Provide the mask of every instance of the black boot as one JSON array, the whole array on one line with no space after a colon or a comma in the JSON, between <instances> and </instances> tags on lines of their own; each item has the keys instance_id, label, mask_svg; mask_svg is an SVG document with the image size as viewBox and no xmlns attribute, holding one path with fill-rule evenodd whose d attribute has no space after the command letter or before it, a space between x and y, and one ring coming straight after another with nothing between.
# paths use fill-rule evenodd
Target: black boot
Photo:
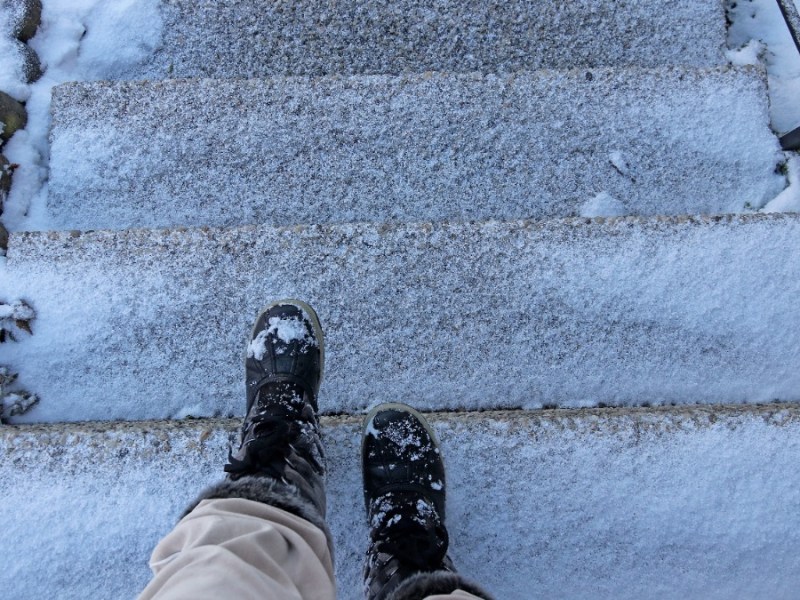
<instances>
[{"instance_id":1,"label":"black boot","mask_svg":"<svg viewBox=\"0 0 800 600\"><path fill-rule=\"evenodd\" d=\"M268 305L257 318L248 347L245 366L246 373L247 411L242 428L240 446L224 467L229 479L207 490L200 499L233 497L250 499L281 508L315 524L329 535L325 523L326 502L324 485L325 463L317 415L317 397L322 375L324 355L322 330L317 315L309 305L296 300L285 300Z\"/></svg>"},{"instance_id":2,"label":"black boot","mask_svg":"<svg viewBox=\"0 0 800 600\"><path fill-rule=\"evenodd\" d=\"M446 594L461 588L483 598L490 598L487 594L458 575L447 553L449 540L445 522L445 471L438 442L433 431L423 417L412 408L401 404L385 404L374 409L366 418L362 447L362 460L364 479L364 497L370 525L370 541L364 573L366 599L371 600L413 600L435 594Z\"/></svg>"}]
</instances>

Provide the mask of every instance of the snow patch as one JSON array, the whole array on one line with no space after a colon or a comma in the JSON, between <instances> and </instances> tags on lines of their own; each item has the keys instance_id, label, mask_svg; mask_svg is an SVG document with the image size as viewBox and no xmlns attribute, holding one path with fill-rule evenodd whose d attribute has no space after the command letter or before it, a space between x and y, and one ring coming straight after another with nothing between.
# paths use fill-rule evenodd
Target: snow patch
<instances>
[{"instance_id":1,"label":"snow patch","mask_svg":"<svg viewBox=\"0 0 800 600\"><path fill-rule=\"evenodd\" d=\"M603 191L583 204L580 210L580 216L585 217L605 217L622 216L628 213L623 204L608 193Z\"/></svg>"},{"instance_id":2,"label":"snow patch","mask_svg":"<svg viewBox=\"0 0 800 600\"><path fill-rule=\"evenodd\" d=\"M0 303L0 319L29 320L33 319L35 315L34 310L24 302L18 301L11 304Z\"/></svg>"},{"instance_id":3,"label":"snow patch","mask_svg":"<svg viewBox=\"0 0 800 600\"><path fill-rule=\"evenodd\" d=\"M766 68L769 79L770 114L773 127L780 133L785 133L800 125L800 105L797 101L800 96L800 54L795 46L778 4L775 0L750 0L746 2L727 1L728 16L731 22L728 34L728 44L732 51L728 53L728 57L734 65L747 64L756 64L759 58Z\"/></svg>"},{"instance_id":4,"label":"snow patch","mask_svg":"<svg viewBox=\"0 0 800 600\"><path fill-rule=\"evenodd\" d=\"M261 361L266 353L268 341L271 337L274 345L279 341L288 344L294 341L299 341L310 346L317 346L317 339L307 331L307 321L299 318L289 318L273 317L268 320L268 328L260 331L248 345L247 352L247 358L253 357ZM277 347L276 352L280 354L283 350Z\"/></svg>"},{"instance_id":5,"label":"snow patch","mask_svg":"<svg viewBox=\"0 0 800 600\"><path fill-rule=\"evenodd\" d=\"M746 45L738 49L732 49L727 51L726 55L728 59L734 66L759 65L767 48L761 40L750 40Z\"/></svg>"},{"instance_id":6,"label":"snow patch","mask_svg":"<svg viewBox=\"0 0 800 600\"><path fill-rule=\"evenodd\" d=\"M787 174L789 182L789 186L765 206L761 212L800 212L800 155L793 154L788 156L787 165Z\"/></svg>"},{"instance_id":7,"label":"snow patch","mask_svg":"<svg viewBox=\"0 0 800 600\"><path fill-rule=\"evenodd\" d=\"M5 205L3 221L9 231L47 229L46 214L49 153L50 107L53 87L65 82L86 80L125 79L133 75L133 68L146 60L158 49L162 39L163 21L159 0L118 0L112 3L101 0L43 0L42 21L36 35L28 43L40 58L44 74L38 81L27 85L22 78L21 56L8 26L8 12L0 12L0 89L26 104L28 123L25 129L17 132L2 151L9 161L20 165L15 174L12 188Z\"/></svg>"}]
</instances>

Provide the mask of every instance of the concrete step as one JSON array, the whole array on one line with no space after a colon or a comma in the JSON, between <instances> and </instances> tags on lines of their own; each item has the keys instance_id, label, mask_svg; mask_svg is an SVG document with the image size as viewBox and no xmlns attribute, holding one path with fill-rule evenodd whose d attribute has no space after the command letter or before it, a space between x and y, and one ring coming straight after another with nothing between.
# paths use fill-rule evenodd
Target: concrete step
<instances>
[{"instance_id":1,"label":"concrete step","mask_svg":"<svg viewBox=\"0 0 800 600\"><path fill-rule=\"evenodd\" d=\"M736 407L441 414L430 417L442 441L448 472L448 515L452 556L461 571L483 582L498 598L524 600L534 597L590 599L795 598L800 585L797 557L800 547L800 483L796 460L800 449L800 410L796 404ZM0 427L0 477L3 483L0 585L8 598L133 598L149 579L147 561L153 546L170 528L203 486L220 478L229 443L234 443L239 421L189 421ZM329 522L336 541L336 572L341 599L361 599L360 571L367 538L359 469L360 421L351 417L322 419L328 460Z\"/></svg>"},{"instance_id":2,"label":"concrete step","mask_svg":"<svg viewBox=\"0 0 800 600\"><path fill-rule=\"evenodd\" d=\"M760 207L785 188L785 179L775 173L780 156L778 142L768 126L765 80L761 70L607 70L519 73L507 77L440 74L343 78L72 83L59 87L55 92L49 192L52 227L69 229L345 222L539 218L585 214L716 214Z\"/></svg>"},{"instance_id":3,"label":"concrete step","mask_svg":"<svg viewBox=\"0 0 800 600\"><path fill-rule=\"evenodd\" d=\"M319 405L324 413L357 413L380 401L407 401L428 410L574 406L781 401L800 401L800 374L793 359L800 355L800 264L800 214L779 214L698 218L640 218L426 224L371 224L195 230L12 233L1 283L6 296L26 300L37 312L32 335L15 344L0 344L0 363L20 373L20 385L41 396L41 403L23 418L29 421L138 419L242 414L244 350L253 319L265 303L283 297L305 298L317 308L326 332L327 368Z\"/></svg>"},{"instance_id":4,"label":"concrete step","mask_svg":"<svg viewBox=\"0 0 800 600\"><path fill-rule=\"evenodd\" d=\"M152 62L131 77L260 77L277 74L301 75L401 73L431 70L453 72L508 72L526 69L621 65L655 66L673 64L705 66L724 63L725 17L721 0L704 0L665 4L657 0L586 0L563 2L548 0L509 0L505 2L410 0L389 3L366 0L348 0L333 3L325 0L262 3L252 0L174 0L162 3L163 42Z\"/></svg>"}]
</instances>

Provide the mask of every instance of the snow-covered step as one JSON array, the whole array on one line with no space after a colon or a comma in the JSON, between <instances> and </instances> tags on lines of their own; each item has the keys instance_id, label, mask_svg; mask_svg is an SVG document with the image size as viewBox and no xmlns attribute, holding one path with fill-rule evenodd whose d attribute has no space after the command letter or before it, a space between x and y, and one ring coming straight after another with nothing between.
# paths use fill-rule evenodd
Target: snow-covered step
<instances>
[{"instance_id":1,"label":"snow-covered step","mask_svg":"<svg viewBox=\"0 0 800 600\"><path fill-rule=\"evenodd\" d=\"M383 76L254 80L172 80L164 82L74 83L59 87L55 93L49 192L53 227L81 229L202 225L279 224L401 220L534 218L588 214L717 214L761 206L782 190L786 181L775 173L780 147L769 127L764 73L755 69L674 70L602 70L544 71L501 76L434 74L393 77Z\"/></svg>"},{"instance_id":2,"label":"snow-covered step","mask_svg":"<svg viewBox=\"0 0 800 600\"><path fill-rule=\"evenodd\" d=\"M304 0L265 3L252 0L161 0L161 20L153 19L152 26L164 25L160 49L149 65L130 74L134 77L259 77L276 74L311 75L419 72L429 70L455 72L507 72L523 69L621 65L653 66L671 64L702 66L724 63L725 19L722 0L665 3L660 0L586 0L563 2L556 0L511 0L489 3L479 0L444 2L433 0L404 0L399 2Z\"/></svg>"},{"instance_id":3,"label":"snow-covered step","mask_svg":"<svg viewBox=\"0 0 800 600\"><path fill-rule=\"evenodd\" d=\"M556 411L433 415L431 419L440 436L448 469L448 515L453 559L463 572L483 582L499 599L520 600L532 598L663 599L795 598L800 585L797 557L800 550L800 409L795 405L770 405L765 407ZM168 531L199 489L220 477L229 442L235 442L239 421L189 421L156 423L59 425L0 429L0 478L5 483L0 510L2 520L0 586L6 598L133 598L149 579L147 560L155 542ZM336 541L336 570L341 599L361 599L360 572L367 539L359 470L360 421L352 418L323 419L329 469L328 482L329 519Z\"/></svg>"},{"instance_id":4,"label":"snow-covered step","mask_svg":"<svg viewBox=\"0 0 800 600\"><path fill-rule=\"evenodd\" d=\"M437 224L359 224L270 228L27 233L12 233L0 287L6 296L27 301L37 312L32 335L14 344L0 344L0 363L19 373L21 386L41 396L41 403L24 417L27 421L133 419L242 414L243 355L253 319L264 304L282 297L303 297L318 309L327 337L327 368L320 401L324 413L354 413L381 401L408 401L429 410L679 403L800 401L800 302L800 215L779 214L697 218L570 219L545 222L496 222Z\"/></svg>"}]
</instances>

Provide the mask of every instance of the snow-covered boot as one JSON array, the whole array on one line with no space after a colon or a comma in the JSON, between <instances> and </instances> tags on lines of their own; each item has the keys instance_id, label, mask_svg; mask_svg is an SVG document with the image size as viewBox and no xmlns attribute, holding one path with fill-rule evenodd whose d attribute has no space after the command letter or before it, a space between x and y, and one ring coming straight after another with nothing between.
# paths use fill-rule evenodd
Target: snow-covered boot
<instances>
[{"instance_id":1,"label":"snow-covered boot","mask_svg":"<svg viewBox=\"0 0 800 600\"><path fill-rule=\"evenodd\" d=\"M257 318L247 350L245 366L246 373L247 409L241 432L241 442L237 451L231 453L224 469L228 474L228 479L207 490L200 499L235 497L259 501L288 511L317 525L330 537L325 521L326 504L324 482L325 462L317 416L317 396L321 380L324 360L323 336L318 317L311 307L297 300L283 300L267 306Z\"/></svg>"},{"instance_id":2,"label":"snow-covered boot","mask_svg":"<svg viewBox=\"0 0 800 600\"><path fill-rule=\"evenodd\" d=\"M437 594L447 594L459 589L487 599L489 595L457 574L447 554L449 539L445 523L445 470L438 441L431 427L417 411L403 404L384 404L372 410L366 419L362 444L362 459L365 501L370 527L370 540L364 572L365 593L368 600L414 600Z\"/></svg>"}]
</instances>

